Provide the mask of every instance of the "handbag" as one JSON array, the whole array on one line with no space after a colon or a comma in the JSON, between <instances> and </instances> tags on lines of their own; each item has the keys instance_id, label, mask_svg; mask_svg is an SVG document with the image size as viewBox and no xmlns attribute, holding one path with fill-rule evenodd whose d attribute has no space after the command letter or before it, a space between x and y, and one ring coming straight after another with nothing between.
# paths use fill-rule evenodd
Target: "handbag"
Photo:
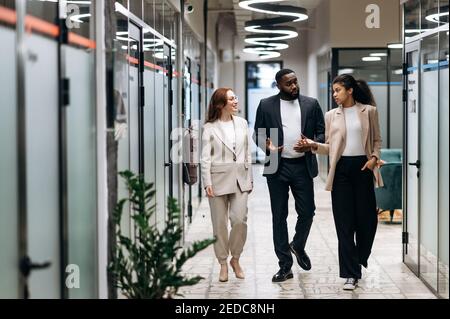
<instances>
[{"instance_id":1,"label":"handbag","mask_svg":"<svg viewBox=\"0 0 450 319\"><path fill-rule=\"evenodd\" d=\"M196 140L193 128L189 127L185 132L183 138L183 149L184 147L183 156L183 182L190 186L196 184L198 180L198 167L199 167L198 163L194 163L195 156L197 148L196 147Z\"/></svg>"}]
</instances>

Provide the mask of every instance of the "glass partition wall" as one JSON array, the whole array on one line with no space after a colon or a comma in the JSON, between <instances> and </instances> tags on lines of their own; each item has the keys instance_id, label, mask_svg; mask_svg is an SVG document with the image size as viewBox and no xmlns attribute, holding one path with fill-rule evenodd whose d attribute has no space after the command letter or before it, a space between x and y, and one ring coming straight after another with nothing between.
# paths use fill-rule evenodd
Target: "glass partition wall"
<instances>
[{"instance_id":1,"label":"glass partition wall","mask_svg":"<svg viewBox=\"0 0 450 319\"><path fill-rule=\"evenodd\" d=\"M163 227L167 219L166 213L167 195L178 199L180 180L178 163L171 158L171 147L177 140L172 141L171 130L179 126L177 118L178 100L175 95L177 90L178 72L175 66L177 55L177 49L175 43L178 20L174 19L175 11L165 0L153 1L125 1L115 7L121 9L116 13L117 25L117 33L115 38L114 71L114 89L111 93L115 98L115 138L118 144L118 172L128 169L136 173L143 174L147 182L154 183L156 192L154 200L156 211L152 221L159 227ZM123 216L122 225L129 230L127 236L134 237L133 221L128 214ZM122 180L118 180L118 194L119 200L128 194Z\"/></svg>"},{"instance_id":2,"label":"glass partition wall","mask_svg":"<svg viewBox=\"0 0 450 319\"><path fill-rule=\"evenodd\" d=\"M7 298L95 298L97 294L97 258L95 253L97 244L96 153L96 124L94 90L95 68L94 54L96 45L94 30L95 14L94 5L89 2L74 4L81 15L75 16L68 14L75 8L61 5L56 1L0 1L0 36L3 44L0 49L3 62L0 66L1 77L2 104L5 108L2 116L0 144L3 151L0 160L0 191L2 224L1 231L6 237L0 248L0 296ZM68 274L73 276L66 281Z\"/></svg>"},{"instance_id":3,"label":"glass partition wall","mask_svg":"<svg viewBox=\"0 0 450 319\"><path fill-rule=\"evenodd\" d=\"M407 76L403 82L408 95L404 105L407 137L404 142L404 147L408 153L405 163L405 211L406 212L404 257L407 264L425 283L441 297L448 298L449 286L448 280L449 272L449 173L448 169L449 155L449 119L448 82L449 78L448 67L449 56L448 47L448 0L442 1L409 0L403 4L404 20L405 57L407 64ZM413 140L410 136L416 136Z\"/></svg>"},{"instance_id":4,"label":"glass partition wall","mask_svg":"<svg viewBox=\"0 0 450 319\"><path fill-rule=\"evenodd\" d=\"M19 287L20 274L17 265L19 254L17 241L19 237L18 230L19 226L18 179L17 175L18 169L18 153L17 120L18 116L17 87L17 75L16 68L17 62L16 51L16 23L9 23L0 18L0 37L2 44L0 48L0 71L2 75L0 79L0 94L2 98L2 116L0 116L0 167L0 212L1 216L0 231L3 239L0 243L0 299L7 298L19 298L21 294ZM15 1L0 1L0 12L10 14L15 13Z\"/></svg>"}]
</instances>

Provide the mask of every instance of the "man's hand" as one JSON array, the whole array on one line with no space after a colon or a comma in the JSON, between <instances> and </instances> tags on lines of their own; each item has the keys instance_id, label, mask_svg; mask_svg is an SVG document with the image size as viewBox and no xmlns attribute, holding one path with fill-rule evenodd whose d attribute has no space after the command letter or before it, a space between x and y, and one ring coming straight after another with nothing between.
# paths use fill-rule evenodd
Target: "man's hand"
<instances>
[{"instance_id":1,"label":"man's hand","mask_svg":"<svg viewBox=\"0 0 450 319\"><path fill-rule=\"evenodd\" d=\"M302 138L295 144L294 149L296 151L300 153L303 152L307 152L313 150L317 150L317 144L313 140L309 139L302 135Z\"/></svg>"},{"instance_id":2,"label":"man's hand","mask_svg":"<svg viewBox=\"0 0 450 319\"><path fill-rule=\"evenodd\" d=\"M274 146L273 143L270 138L267 138L266 141L266 148L272 153L277 153L282 151L283 150L283 146L277 147Z\"/></svg>"}]
</instances>

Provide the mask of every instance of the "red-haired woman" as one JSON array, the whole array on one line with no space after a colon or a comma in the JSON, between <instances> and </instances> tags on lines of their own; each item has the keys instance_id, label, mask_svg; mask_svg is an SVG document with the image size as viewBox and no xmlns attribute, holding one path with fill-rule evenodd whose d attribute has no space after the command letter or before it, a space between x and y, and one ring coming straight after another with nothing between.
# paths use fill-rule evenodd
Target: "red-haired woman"
<instances>
[{"instance_id":1,"label":"red-haired woman","mask_svg":"<svg viewBox=\"0 0 450 319\"><path fill-rule=\"evenodd\" d=\"M221 266L219 281L224 282L228 280L228 272L227 259L231 253L230 264L234 271L237 278L244 279L244 273L239 263L239 259L247 237L247 207L248 195L253 188L251 164L251 154L249 150L248 135L248 125L246 120L236 116L238 109L238 99L230 88L219 88L212 95L208 110L207 118L202 137L202 146L201 167L203 183L209 200L214 235L217 239L214 245L215 254ZM231 231L228 233L228 218L231 224Z\"/></svg>"}]
</instances>

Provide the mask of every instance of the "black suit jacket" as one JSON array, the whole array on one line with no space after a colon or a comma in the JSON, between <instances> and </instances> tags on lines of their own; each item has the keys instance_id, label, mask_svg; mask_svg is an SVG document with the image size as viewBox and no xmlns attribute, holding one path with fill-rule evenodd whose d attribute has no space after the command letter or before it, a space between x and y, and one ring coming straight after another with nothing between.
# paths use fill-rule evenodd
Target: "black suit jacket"
<instances>
[{"instance_id":1,"label":"black suit jacket","mask_svg":"<svg viewBox=\"0 0 450 319\"><path fill-rule=\"evenodd\" d=\"M272 133L277 132L279 136L277 140L272 139L273 144L278 147L284 145L284 140L281 115L280 106L280 94L261 100L257 110L254 129L253 139L258 146L266 153L264 176L270 176L278 173L278 166L275 171L268 169L274 156L278 156L278 164L281 157L281 152L271 154L266 148L266 138L271 136L270 130L272 127ZM299 101L301 112L301 123L299 123L299 140L300 138L300 127L303 134L310 139L323 143L325 139L325 126L323 113L317 100L303 95L299 95ZM308 172L311 178L318 176L318 167L316 155L310 152L305 153Z\"/></svg>"}]
</instances>

